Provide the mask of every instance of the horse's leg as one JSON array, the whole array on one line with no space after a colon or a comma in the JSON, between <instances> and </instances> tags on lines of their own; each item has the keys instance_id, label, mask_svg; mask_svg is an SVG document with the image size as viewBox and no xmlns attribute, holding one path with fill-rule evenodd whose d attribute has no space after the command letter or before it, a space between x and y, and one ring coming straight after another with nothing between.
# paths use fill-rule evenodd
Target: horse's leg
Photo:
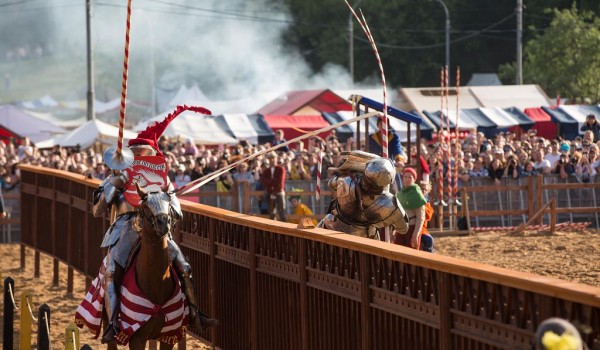
<instances>
[{"instance_id":1,"label":"horse's leg","mask_svg":"<svg viewBox=\"0 0 600 350\"><path fill-rule=\"evenodd\" d=\"M145 350L147 341L147 339L145 336L141 336L135 332L130 339L129 344L129 349L132 350Z\"/></svg>"},{"instance_id":2,"label":"horse's leg","mask_svg":"<svg viewBox=\"0 0 600 350\"><path fill-rule=\"evenodd\" d=\"M160 345L160 346L159 350L170 350L174 348L174 344L169 344L161 342Z\"/></svg>"}]
</instances>

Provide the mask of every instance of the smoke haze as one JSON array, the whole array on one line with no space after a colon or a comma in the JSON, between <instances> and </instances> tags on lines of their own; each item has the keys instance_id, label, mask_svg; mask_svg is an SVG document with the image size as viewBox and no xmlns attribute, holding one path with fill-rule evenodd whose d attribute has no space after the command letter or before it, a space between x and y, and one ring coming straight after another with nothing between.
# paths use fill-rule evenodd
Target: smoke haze
<instances>
[{"instance_id":1,"label":"smoke haze","mask_svg":"<svg viewBox=\"0 0 600 350\"><path fill-rule=\"evenodd\" d=\"M153 81L157 89L172 90L183 84L189 86L196 83L210 99L221 100L249 97L262 92L283 92L296 89L330 88L347 89L350 85L350 78L345 67L327 66L322 72L314 73L298 52L283 47L281 37L292 21L288 11L283 5L274 5L265 0L252 1L238 0L217 1L177 0L133 0L132 22L130 35L129 94L136 96L147 96ZM32 49L39 44L47 51L61 52L75 58L85 66L86 48L85 0L23 0L23 4L2 7L2 2L12 0L0 0L1 30L11 28L13 36L9 42L2 38L3 51L10 50L20 45L27 45ZM121 93L120 79L123 67L127 0L93 0L93 31L96 85L96 91L112 90L111 95ZM33 30L26 24L31 23L31 16L45 22ZM74 88L85 92L85 80L80 86Z\"/></svg>"}]
</instances>

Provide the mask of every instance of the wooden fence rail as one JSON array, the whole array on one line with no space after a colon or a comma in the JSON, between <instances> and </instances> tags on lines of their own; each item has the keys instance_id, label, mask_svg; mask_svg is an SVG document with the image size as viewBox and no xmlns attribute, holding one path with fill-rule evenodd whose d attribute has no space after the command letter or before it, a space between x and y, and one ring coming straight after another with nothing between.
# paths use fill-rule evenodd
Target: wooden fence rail
<instances>
[{"instance_id":1,"label":"wooden fence rail","mask_svg":"<svg viewBox=\"0 0 600 350\"><path fill-rule=\"evenodd\" d=\"M498 268L321 229L300 230L291 225L182 200L183 217L174 236L192 265L196 277L201 308L221 321L221 326L198 335L222 349L460 349L530 349L535 329L545 319L554 316L576 321L593 331L583 337L591 349L600 345L600 288ZM92 191L97 184L72 174L36 167L22 166L22 183L22 244L47 253L91 278L96 275L103 253L98 247L108 224L107 218L93 218L90 212Z\"/></svg>"}]
</instances>

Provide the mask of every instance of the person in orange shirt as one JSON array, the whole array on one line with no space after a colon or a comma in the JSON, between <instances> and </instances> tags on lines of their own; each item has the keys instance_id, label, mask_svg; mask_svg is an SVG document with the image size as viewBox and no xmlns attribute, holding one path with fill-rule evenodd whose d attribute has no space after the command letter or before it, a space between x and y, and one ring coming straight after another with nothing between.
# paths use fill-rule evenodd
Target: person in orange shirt
<instances>
[{"instance_id":1,"label":"person in orange shirt","mask_svg":"<svg viewBox=\"0 0 600 350\"><path fill-rule=\"evenodd\" d=\"M432 206L429 201L429 194L431 190L431 184L425 181L421 181L419 185L424 196L427 200L427 203L425 205L425 219L422 227L421 234L421 241L419 249L425 251L433 253L434 251L434 240L430 233L428 232L427 227L429 223L433 216L434 210Z\"/></svg>"}]
</instances>

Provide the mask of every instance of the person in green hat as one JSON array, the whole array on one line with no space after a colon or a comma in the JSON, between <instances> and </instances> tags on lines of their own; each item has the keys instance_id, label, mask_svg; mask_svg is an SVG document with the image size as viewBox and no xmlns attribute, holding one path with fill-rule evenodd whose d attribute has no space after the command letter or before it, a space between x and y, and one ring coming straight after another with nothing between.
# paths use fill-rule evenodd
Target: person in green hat
<instances>
[{"instance_id":1,"label":"person in green hat","mask_svg":"<svg viewBox=\"0 0 600 350\"><path fill-rule=\"evenodd\" d=\"M422 228L425 220L425 206L427 201L422 193L420 188L416 182L417 176L416 169L407 167L403 170L402 177L403 188L397 193L397 197L400 203L407 213L409 220L409 228L405 235L394 233L393 239L393 243L413 248L418 250L420 248Z\"/></svg>"}]
</instances>

